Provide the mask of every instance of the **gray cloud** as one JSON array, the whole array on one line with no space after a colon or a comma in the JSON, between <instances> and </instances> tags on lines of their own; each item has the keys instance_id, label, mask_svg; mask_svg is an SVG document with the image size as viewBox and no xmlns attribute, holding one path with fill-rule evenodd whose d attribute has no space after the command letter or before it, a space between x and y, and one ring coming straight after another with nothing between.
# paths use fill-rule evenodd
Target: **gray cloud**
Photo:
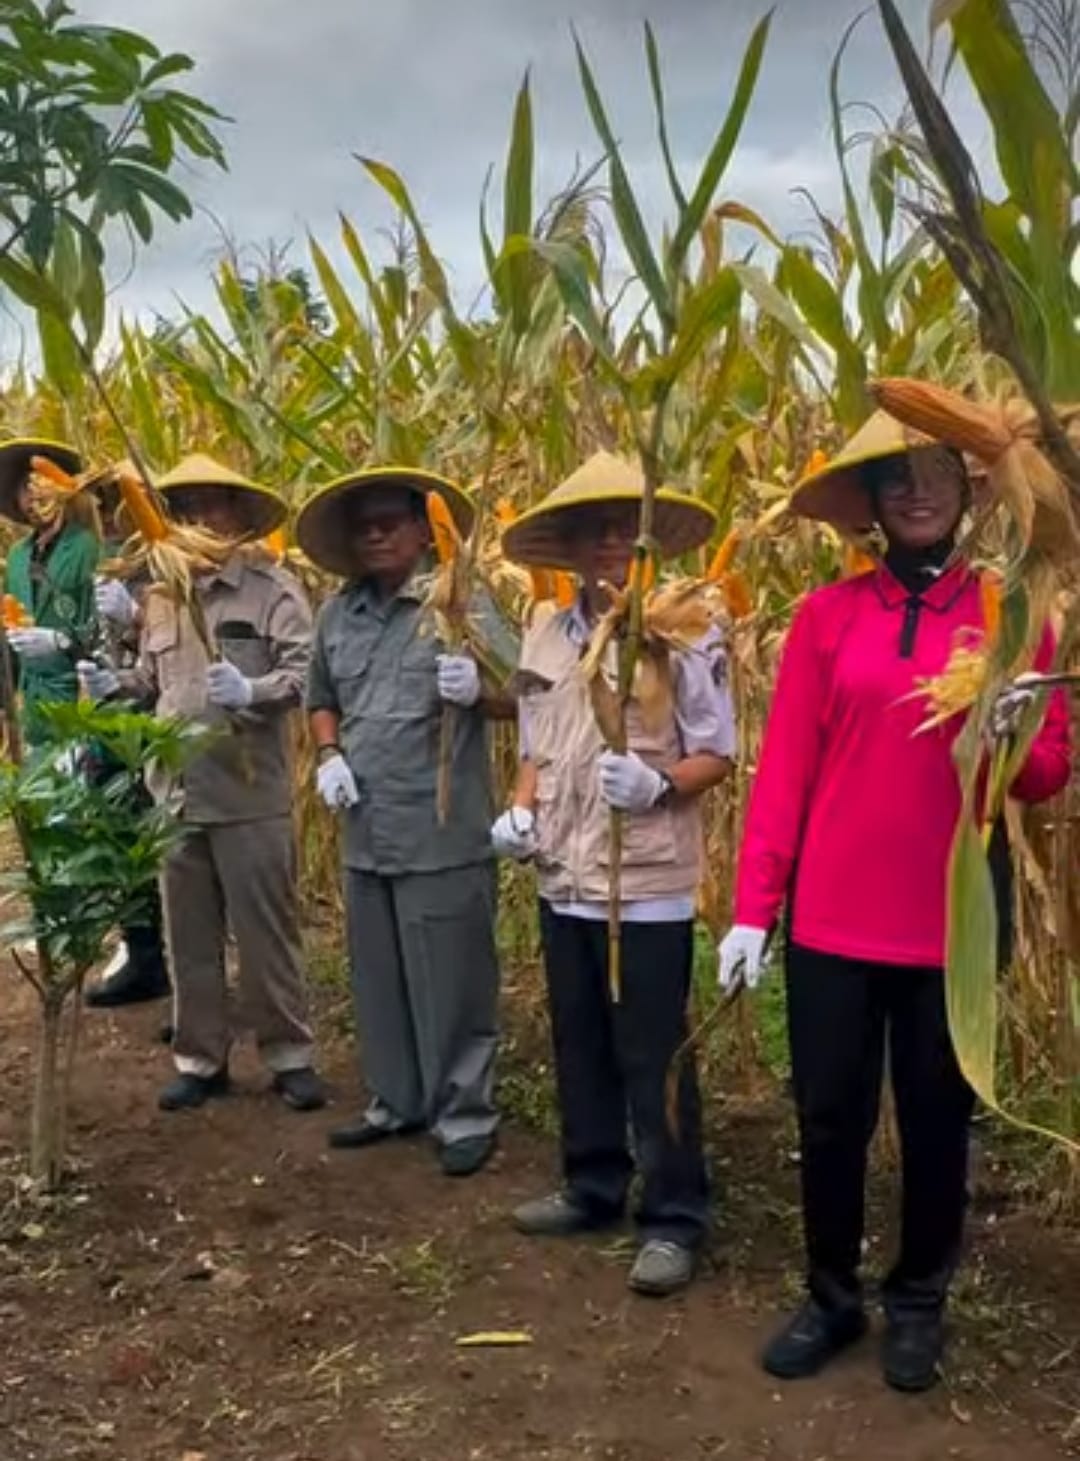
<instances>
[{"instance_id":1,"label":"gray cloud","mask_svg":"<svg viewBox=\"0 0 1080 1461\"><path fill-rule=\"evenodd\" d=\"M236 120L225 132L231 171L192 171L185 181L205 213L185 228L166 228L114 296L125 310L169 309L177 292L199 307L208 301L207 265L220 240L212 216L240 243L296 239L295 257L302 262L304 229L332 241L341 208L368 234L391 219L391 209L352 158L354 151L378 156L403 173L465 299L482 278L475 217L487 166L502 163L515 91L527 66L532 68L540 195L549 195L565 182L577 159L592 160L599 152L579 88L569 26L576 26L595 66L633 177L654 220L666 209L666 182L656 153L651 105L641 45L641 19L651 12L664 59L672 131L683 172L692 179L726 108L743 48L764 4L747 0L562 0L238 0L80 0L81 15L144 30L163 47L187 50L198 61L191 85ZM782 232L805 226L808 211L791 190L808 186L829 206L837 199L828 132L827 71L844 29L862 0L788 0L777 9L760 88L723 192L763 211ZM878 21L870 16L858 29L845 70L846 93L895 113L900 92ZM929 0L909 0L903 8L921 40Z\"/></svg>"}]
</instances>

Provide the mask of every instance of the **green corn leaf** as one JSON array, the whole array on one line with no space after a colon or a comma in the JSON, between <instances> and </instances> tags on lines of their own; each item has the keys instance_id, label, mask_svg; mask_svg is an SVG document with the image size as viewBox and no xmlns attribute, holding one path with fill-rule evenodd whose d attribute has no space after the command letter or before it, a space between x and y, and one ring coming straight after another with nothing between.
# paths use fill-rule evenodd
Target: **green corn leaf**
<instances>
[{"instance_id":1,"label":"green corn leaf","mask_svg":"<svg viewBox=\"0 0 1080 1461\"><path fill-rule=\"evenodd\" d=\"M1007 0L966 0L955 7L951 20L953 39L993 128L999 166L1010 195L1030 218L1057 225L1061 233L1068 218L1067 197L1076 187L1077 174L1057 111L1033 65Z\"/></svg>"},{"instance_id":2,"label":"green corn leaf","mask_svg":"<svg viewBox=\"0 0 1080 1461\"><path fill-rule=\"evenodd\" d=\"M842 104L840 94L840 75L844 57L860 16L847 27L830 68L829 88L831 119L834 148L840 173L848 233L858 268L859 280L857 294L866 335L880 353L888 347L890 328L885 308L881 280L868 243L861 210L853 188L847 163L848 144L844 129Z\"/></svg>"},{"instance_id":3,"label":"green corn leaf","mask_svg":"<svg viewBox=\"0 0 1080 1461\"><path fill-rule=\"evenodd\" d=\"M389 351L397 347L397 324L395 312L386 299L372 269L358 232L346 215L340 214L341 238L347 253L364 286L378 322L384 349Z\"/></svg>"},{"instance_id":4,"label":"green corn leaf","mask_svg":"<svg viewBox=\"0 0 1080 1461\"><path fill-rule=\"evenodd\" d=\"M491 177L491 170L489 169L481 194L478 212L478 225L486 272L495 299L500 309L504 311L508 308L505 275L505 271L498 269L498 257L488 224L487 215L487 198Z\"/></svg>"},{"instance_id":5,"label":"green corn leaf","mask_svg":"<svg viewBox=\"0 0 1080 1461\"><path fill-rule=\"evenodd\" d=\"M589 111L608 158L612 207L622 240L632 264L648 295L665 331L674 331L675 319L673 304L622 160L618 143L608 119L604 104L580 40L574 37L581 80Z\"/></svg>"},{"instance_id":6,"label":"green corn leaf","mask_svg":"<svg viewBox=\"0 0 1080 1461\"><path fill-rule=\"evenodd\" d=\"M737 263L730 266L747 292L754 300L760 309L781 325L792 338L807 351L821 357L825 354L822 342L777 286L770 280L760 268L751 264Z\"/></svg>"},{"instance_id":7,"label":"green corn leaf","mask_svg":"<svg viewBox=\"0 0 1080 1461\"><path fill-rule=\"evenodd\" d=\"M511 139L506 165L503 213L504 239L531 234L533 225L533 177L534 155L533 124L528 74L525 75L516 99ZM520 251L506 260L506 295L514 330L520 337L528 329L531 306L531 292L532 256Z\"/></svg>"},{"instance_id":8,"label":"green corn leaf","mask_svg":"<svg viewBox=\"0 0 1080 1461\"><path fill-rule=\"evenodd\" d=\"M395 203L413 230L422 277L426 285L445 310L451 308L450 293L444 270L433 251L405 183L393 168L375 159L359 157L361 165Z\"/></svg>"},{"instance_id":9,"label":"green corn leaf","mask_svg":"<svg viewBox=\"0 0 1080 1461\"><path fill-rule=\"evenodd\" d=\"M692 291L685 301L674 346L668 357L657 362L665 379L672 383L678 380L709 342L713 342L722 329L737 319L742 296L742 287L739 277L733 268L727 267L706 284Z\"/></svg>"},{"instance_id":10,"label":"green corn leaf","mask_svg":"<svg viewBox=\"0 0 1080 1461\"><path fill-rule=\"evenodd\" d=\"M151 460L160 463L168 456L162 431L162 416L158 398L148 379L145 364L144 341L121 321L120 330L121 349L125 370L125 379L134 420L135 433L141 445Z\"/></svg>"},{"instance_id":11,"label":"green corn leaf","mask_svg":"<svg viewBox=\"0 0 1080 1461\"><path fill-rule=\"evenodd\" d=\"M702 225L733 154L755 91L768 38L773 13L771 9L755 28L743 58L733 98L723 125L711 149L689 202L681 212L679 223L668 253L669 270L674 277L681 271L692 243Z\"/></svg>"},{"instance_id":12,"label":"green corn leaf","mask_svg":"<svg viewBox=\"0 0 1080 1461\"><path fill-rule=\"evenodd\" d=\"M988 1103L996 1107L995 1076L997 1040L997 915L992 878L983 840L969 808L965 808L955 834L948 870L947 967L946 985L949 1026L958 1062L969 1084Z\"/></svg>"},{"instance_id":13,"label":"green corn leaf","mask_svg":"<svg viewBox=\"0 0 1080 1461\"><path fill-rule=\"evenodd\" d=\"M1076 293L1066 241L1080 184L1068 134L1036 70L1006 0L965 0L950 16L954 42L993 128L997 159L1011 199L1028 220L1025 230L1032 266L1023 279L1029 293L1036 301L1045 335L1045 378L1051 398L1071 400L1080 389L1080 333L1076 326Z\"/></svg>"},{"instance_id":14,"label":"green corn leaf","mask_svg":"<svg viewBox=\"0 0 1080 1461\"><path fill-rule=\"evenodd\" d=\"M356 351L357 341L367 341L367 332L354 305L327 255L313 235L308 234L308 247L320 285L332 312L342 343L359 356L364 356L363 345ZM370 350L364 358L365 365L371 366Z\"/></svg>"},{"instance_id":15,"label":"green corn leaf","mask_svg":"<svg viewBox=\"0 0 1080 1461\"><path fill-rule=\"evenodd\" d=\"M610 337L594 301L589 259L581 249L564 241L520 237L507 240L503 250L503 257L518 251L531 251L548 265L555 280L567 312L579 327L602 361L618 376L618 367L613 357Z\"/></svg>"},{"instance_id":16,"label":"green corn leaf","mask_svg":"<svg viewBox=\"0 0 1080 1461\"><path fill-rule=\"evenodd\" d=\"M659 53L654 33L650 23L647 19L644 24L645 49L657 124L658 139L672 193L680 213L684 212L687 206L687 199L679 179L669 139L666 116L666 109Z\"/></svg>"}]
</instances>

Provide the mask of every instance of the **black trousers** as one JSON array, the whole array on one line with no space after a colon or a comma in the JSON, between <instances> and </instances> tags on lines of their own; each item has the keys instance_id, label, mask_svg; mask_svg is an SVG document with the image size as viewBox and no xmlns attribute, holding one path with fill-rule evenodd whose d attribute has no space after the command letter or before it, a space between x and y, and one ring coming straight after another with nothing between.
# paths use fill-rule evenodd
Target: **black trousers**
<instances>
[{"instance_id":1,"label":"black trousers","mask_svg":"<svg viewBox=\"0 0 1080 1461\"><path fill-rule=\"evenodd\" d=\"M139 899L139 906L119 928L127 947L129 960L135 969L149 973L164 967L163 916L157 880L148 882ZM122 768L100 748L96 746L87 757L85 773L92 784L102 786ZM152 799L150 794L141 781L129 792L133 805L140 808L149 806Z\"/></svg>"},{"instance_id":2,"label":"black trousers","mask_svg":"<svg viewBox=\"0 0 1080 1461\"><path fill-rule=\"evenodd\" d=\"M678 1134L670 1132L665 1111L666 1080L672 1057L687 1034L686 1010L692 967L693 923L623 924L621 1000L614 1005L609 991L607 922L558 915L541 901L541 929L549 993L557 1083L561 1115L564 1176L568 1193L599 1221L617 1216L624 1208L634 1166L629 1147L630 1131L643 1184L635 1219L643 1239L665 1238L693 1248L704 1238L708 1217L708 1185L702 1149L700 1097L692 1061L684 1062L678 1090Z\"/></svg>"},{"instance_id":3,"label":"black trousers","mask_svg":"<svg viewBox=\"0 0 1080 1461\"><path fill-rule=\"evenodd\" d=\"M864 1194L868 1147L878 1120L886 1041L901 1140L903 1178L900 1253L882 1288L885 1308L890 1315L941 1310L959 1257L967 1199L968 1141L974 1097L957 1064L947 1025L943 971L937 969L902 968L847 960L793 946L787 956L788 1012L794 1086L801 1140L803 1202L810 1292L826 1309L852 1309L862 1304L859 1268L864 1227Z\"/></svg>"}]
</instances>

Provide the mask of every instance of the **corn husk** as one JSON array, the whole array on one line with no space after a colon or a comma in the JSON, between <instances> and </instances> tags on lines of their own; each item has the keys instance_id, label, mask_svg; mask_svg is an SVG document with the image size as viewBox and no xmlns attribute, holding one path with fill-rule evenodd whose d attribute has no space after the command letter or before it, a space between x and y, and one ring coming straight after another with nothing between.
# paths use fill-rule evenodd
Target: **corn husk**
<instances>
[{"instance_id":1,"label":"corn husk","mask_svg":"<svg viewBox=\"0 0 1080 1461\"><path fill-rule=\"evenodd\" d=\"M673 712L673 691L670 658L673 653L688 652L713 630L727 627L731 618L722 585L708 580L682 577L657 587L644 597L642 639L634 676L632 695L650 729L660 725ZM626 630L630 606L630 591L604 584L610 606L597 621L579 668L590 688L594 713L607 745L617 746L620 720L617 694L614 687L612 662L616 645Z\"/></svg>"}]
</instances>

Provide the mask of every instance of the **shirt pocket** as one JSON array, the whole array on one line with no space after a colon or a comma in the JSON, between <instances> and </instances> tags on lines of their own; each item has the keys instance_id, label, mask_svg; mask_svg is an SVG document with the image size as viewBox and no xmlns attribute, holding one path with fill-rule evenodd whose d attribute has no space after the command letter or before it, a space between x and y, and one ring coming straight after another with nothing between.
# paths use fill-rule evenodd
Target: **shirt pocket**
<instances>
[{"instance_id":1,"label":"shirt pocket","mask_svg":"<svg viewBox=\"0 0 1080 1461\"><path fill-rule=\"evenodd\" d=\"M423 626L418 626L402 646L399 658L392 672L395 687L392 710L393 718L404 721L433 719L440 715L442 703L438 693L436 656L441 652L438 640Z\"/></svg>"},{"instance_id":2,"label":"shirt pocket","mask_svg":"<svg viewBox=\"0 0 1080 1461\"><path fill-rule=\"evenodd\" d=\"M143 643L145 653L158 666L159 671L174 663L179 646L179 627L174 616L156 618L148 624Z\"/></svg>"},{"instance_id":3,"label":"shirt pocket","mask_svg":"<svg viewBox=\"0 0 1080 1461\"><path fill-rule=\"evenodd\" d=\"M217 647L223 659L231 664L249 679L257 679L269 674L273 667L273 645L270 639L253 631L249 635L230 630L227 625L219 628L215 635Z\"/></svg>"},{"instance_id":4,"label":"shirt pocket","mask_svg":"<svg viewBox=\"0 0 1080 1461\"><path fill-rule=\"evenodd\" d=\"M643 813L627 813L622 820L622 866L629 868L672 866L677 860L674 820L669 807L658 807ZM597 861L600 866L607 868L611 866L610 837L605 837L599 847Z\"/></svg>"}]
</instances>

